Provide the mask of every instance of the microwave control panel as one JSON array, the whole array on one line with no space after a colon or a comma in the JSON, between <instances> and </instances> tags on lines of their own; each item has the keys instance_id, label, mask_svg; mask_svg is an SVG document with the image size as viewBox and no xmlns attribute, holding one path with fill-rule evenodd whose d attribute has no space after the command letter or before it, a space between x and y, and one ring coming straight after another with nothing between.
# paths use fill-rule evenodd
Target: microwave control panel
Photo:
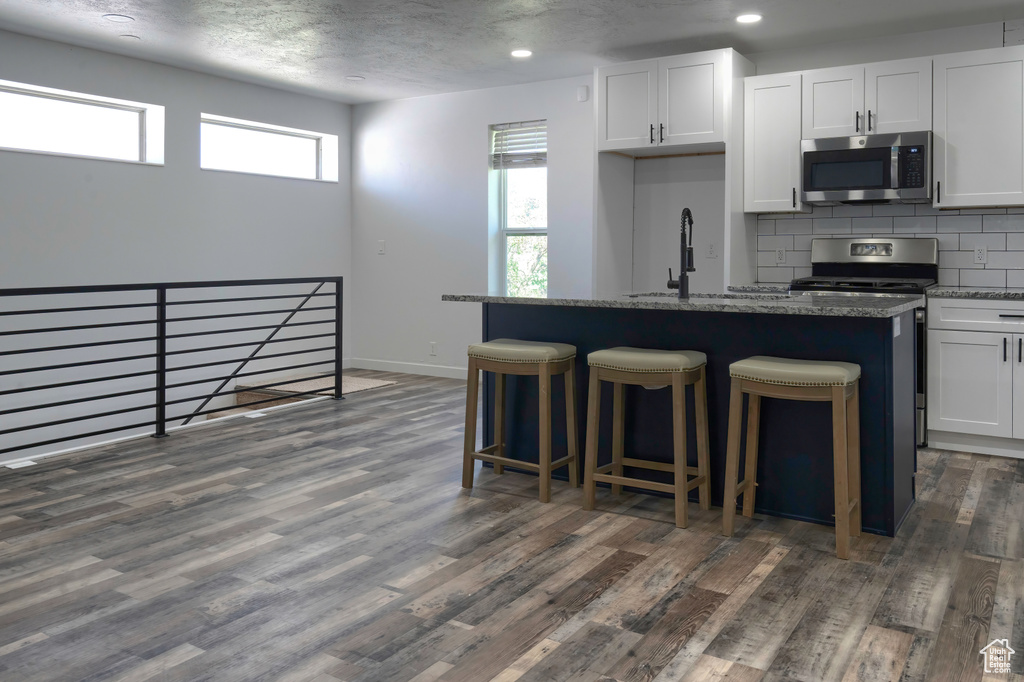
<instances>
[{"instance_id":1,"label":"microwave control panel","mask_svg":"<svg viewBox=\"0 0 1024 682\"><path fill-rule=\"evenodd\" d=\"M899 188L925 188L926 170L925 147L917 145L898 146Z\"/></svg>"}]
</instances>

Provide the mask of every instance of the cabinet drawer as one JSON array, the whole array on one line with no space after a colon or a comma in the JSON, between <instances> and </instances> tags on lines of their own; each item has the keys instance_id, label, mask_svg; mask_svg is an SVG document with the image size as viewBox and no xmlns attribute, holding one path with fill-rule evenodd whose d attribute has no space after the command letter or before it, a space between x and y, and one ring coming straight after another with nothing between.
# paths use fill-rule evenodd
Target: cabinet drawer
<instances>
[{"instance_id":1,"label":"cabinet drawer","mask_svg":"<svg viewBox=\"0 0 1024 682\"><path fill-rule=\"evenodd\" d=\"M1024 333L1024 300L998 300L982 299L934 298L928 300L928 328L973 331L985 331L1009 333Z\"/></svg>"}]
</instances>

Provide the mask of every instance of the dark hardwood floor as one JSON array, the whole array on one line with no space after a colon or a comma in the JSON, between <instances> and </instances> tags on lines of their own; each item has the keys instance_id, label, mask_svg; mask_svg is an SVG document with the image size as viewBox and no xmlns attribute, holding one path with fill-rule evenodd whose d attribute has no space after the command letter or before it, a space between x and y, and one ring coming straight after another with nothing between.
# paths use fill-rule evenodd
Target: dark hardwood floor
<instances>
[{"instance_id":1,"label":"dark hardwood floor","mask_svg":"<svg viewBox=\"0 0 1024 682\"><path fill-rule=\"evenodd\" d=\"M1015 460L924 450L920 455L919 500L896 539L866 535L853 541L852 561L836 560L832 528L770 518L739 519L735 538L720 536L721 510L690 507L691 528L673 528L671 499L598 491L598 512L581 511L581 491L556 481L552 504L538 503L534 477L478 471L473 491L459 487L465 382L376 372L355 373L400 380L393 386L267 414L43 460L33 468L0 469L0 678L3 682L86 680L212 680L513 682L616 680L983 680L981 647L1006 637L1017 651L1013 680L1024 670L1024 466Z\"/></svg>"}]
</instances>

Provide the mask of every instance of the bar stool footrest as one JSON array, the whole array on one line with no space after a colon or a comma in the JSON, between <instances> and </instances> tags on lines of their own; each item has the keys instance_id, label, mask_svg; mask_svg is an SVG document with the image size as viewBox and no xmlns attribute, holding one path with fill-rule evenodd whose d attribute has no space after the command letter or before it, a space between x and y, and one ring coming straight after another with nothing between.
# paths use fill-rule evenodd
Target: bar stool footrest
<instances>
[{"instance_id":1,"label":"bar stool footrest","mask_svg":"<svg viewBox=\"0 0 1024 682\"><path fill-rule=\"evenodd\" d=\"M533 463L500 456L485 454L481 451L470 453L472 458L493 464L516 467L538 472L540 471L539 465Z\"/></svg>"},{"instance_id":2,"label":"bar stool footrest","mask_svg":"<svg viewBox=\"0 0 1024 682\"><path fill-rule=\"evenodd\" d=\"M638 488L642 488L667 493L676 493L676 485L612 475L595 473L592 479L596 482L602 482L619 485L623 485Z\"/></svg>"}]
</instances>

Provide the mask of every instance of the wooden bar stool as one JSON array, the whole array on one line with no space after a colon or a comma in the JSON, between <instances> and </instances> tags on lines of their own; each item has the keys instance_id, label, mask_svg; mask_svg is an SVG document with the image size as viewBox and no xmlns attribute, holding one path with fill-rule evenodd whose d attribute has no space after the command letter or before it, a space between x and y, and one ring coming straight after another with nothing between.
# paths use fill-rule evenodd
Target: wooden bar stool
<instances>
[{"instance_id":1,"label":"wooden bar stool","mask_svg":"<svg viewBox=\"0 0 1024 682\"><path fill-rule=\"evenodd\" d=\"M577 424L575 400L575 362L576 348L571 344L528 341L509 339L498 339L469 346L465 439L463 466L463 488L472 488L474 475L474 459L492 463L497 474L503 474L504 464L538 472L540 480L540 501L546 503L551 499L551 471L567 465L571 487L578 487L578 467ZM537 376L539 380L539 456L537 464L505 457L505 378L507 374ZM479 371L489 371L495 373L495 443L475 451ZM565 386L567 442L567 456L551 462L551 376L563 375Z\"/></svg>"},{"instance_id":2,"label":"wooden bar stool","mask_svg":"<svg viewBox=\"0 0 1024 682\"><path fill-rule=\"evenodd\" d=\"M618 347L592 352L588 356L590 371L587 424L584 493L584 510L595 509L596 482L611 483L613 494L619 494L623 485L675 494L675 519L677 527L684 528L688 525L687 502L688 491L699 487L699 500L702 510L710 509L708 434L705 374L706 354L695 351L654 350L639 348ZM655 388L671 385L673 405L673 463L663 463L624 457L624 388L627 384ZM610 464L597 467L601 380L613 383L612 460ZM685 388L694 385L697 458L697 467L687 466L686 449L686 407ZM622 476L624 466L674 473L674 482L670 484Z\"/></svg>"},{"instance_id":3,"label":"wooden bar stool","mask_svg":"<svg viewBox=\"0 0 1024 682\"><path fill-rule=\"evenodd\" d=\"M723 534L729 536L733 535L737 500L743 494L743 516L751 517L754 510L760 406L761 397L808 401L830 401L832 407L836 546L837 557L841 559L849 559L850 535L861 536L859 402L860 365L844 362L817 361L755 356L730 364L731 389L723 507ZM744 393L749 396L745 471L744 480L738 483L739 454Z\"/></svg>"}]
</instances>

